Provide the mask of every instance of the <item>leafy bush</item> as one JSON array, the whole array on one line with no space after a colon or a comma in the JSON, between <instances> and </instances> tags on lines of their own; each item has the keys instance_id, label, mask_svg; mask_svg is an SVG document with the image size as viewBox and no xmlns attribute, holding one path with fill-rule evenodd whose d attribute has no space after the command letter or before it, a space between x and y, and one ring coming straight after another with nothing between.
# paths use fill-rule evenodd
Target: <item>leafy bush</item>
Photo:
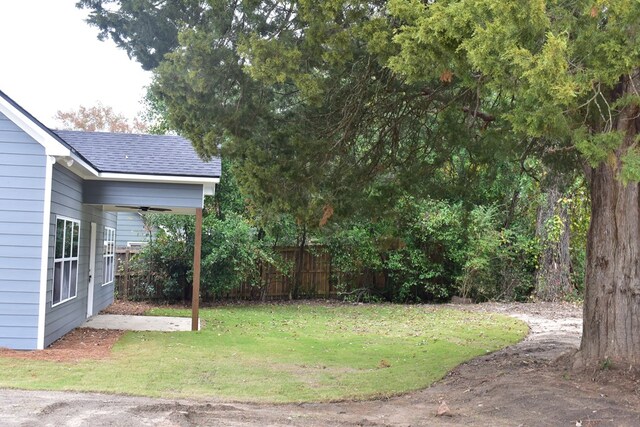
<instances>
[{"instance_id":1,"label":"leafy bush","mask_svg":"<svg viewBox=\"0 0 640 427\"><path fill-rule=\"evenodd\" d=\"M445 301L457 293L478 300L508 299L525 300L533 289L536 262L539 250L532 228L516 223L504 228L504 217L495 205L466 207L460 202L425 199L419 200L409 196L401 199L393 216L374 223L355 222L347 225L334 225L324 230L320 241L332 258L333 279L345 298L361 300L376 300L382 297L391 302Z\"/></svg>"},{"instance_id":2,"label":"leafy bush","mask_svg":"<svg viewBox=\"0 0 640 427\"><path fill-rule=\"evenodd\" d=\"M584 289L584 280L586 261L586 249L587 237L590 221L590 197L584 181L579 178L574 184L571 190L571 198L569 202L570 232L571 236L570 250L571 260L571 279L578 299L582 297Z\"/></svg>"},{"instance_id":3,"label":"leafy bush","mask_svg":"<svg viewBox=\"0 0 640 427\"><path fill-rule=\"evenodd\" d=\"M214 215L206 215L203 222L201 277L202 285L201 289L203 300L209 300L221 297L244 284L261 288L260 267L266 265L277 265L279 269L286 271L286 267L278 255L273 252L271 240L258 236L259 232L240 215L230 212L222 220ZM148 220L158 228L156 239L142 249L136 257L133 267L140 279L134 294L137 298L175 301L191 299L193 269L193 253L195 234L194 217L178 215L149 215Z\"/></svg>"},{"instance_id":4,"label":"leafy bush","mask_svg":"<svg viewBox=\"0 0 640 427\"><path fill-rule=\"evenodd\" d=\"M445 201L424 200L417 203L413 198L404 198L397 208L400 213L398 226L403 244L400 248L389 252L385 266L389 277L388 288L391 292L392 300L399 302L412 301L440 301L448 299L454 292L455 278L459 270L461 247L463 240L463 211L460 204L452 204Z\"/></svg>"},{"instance_id":5,"label":"leafy bush","mask_svg":"<svg viewBox=\"0 0 640 427\"><path fill-rule=\"evenodd\" d=\"M203 294L205 298L219 298L244 284L260 288L262 287L260 271L260 266L271 265L277 265L282 270L286 269L280 257L272 251L271 243L267 239L258 237L258 231L239 215L235 214L227 214L223 220L212 217L207 218L204 225L202 270Z\"/></svg>"},{"instance_id":6,"label":"leafy bush","mask_svg":"<svg viewBox=\"0 0 640 427\"><path fill-rule=\"evenodd\" d=\"M368 226L356 223L356 224L326 229L319 241L323 246L323 250L331 255L331 280L341 296L348 300L361 301L374 301L378 299L375 283L375 273L380 271L382 267L382 258L378 246L380 231L374 226Z\"/></svg>"},{"instance_id":7,"label":"leafy bush","mask_svg":"<svg viewBox=\"0 0 640 427\"><path fill-rule=\"evenodd\" d=\"M469 216L468 239L465 246L464 261L462 272L458 278L458 282L462 296L469 297L479 301L500 299L515 300L523 300L527 298L533 289L534 281L534 275L539 249L532 232L524 230L505 229L500 227L498 209L494 206L478 206L471 211Z\"/></svg>"},{"instance_id":8,"label":"leafy bush","mask_svg":"<svg viewBox=\"0 0 640 427\"><path fill-rule=\"evenodd\" d=\"M133 292L134 297L138 299L156 299L170 301L186 300L190 298L193 256L193 237L194 221L192 217L180 215L165 215L149 214L145 217L148 224L157 228L156 237L149 242L133 259L132 267L139 279Z\"/></svg>"}]
</instances>

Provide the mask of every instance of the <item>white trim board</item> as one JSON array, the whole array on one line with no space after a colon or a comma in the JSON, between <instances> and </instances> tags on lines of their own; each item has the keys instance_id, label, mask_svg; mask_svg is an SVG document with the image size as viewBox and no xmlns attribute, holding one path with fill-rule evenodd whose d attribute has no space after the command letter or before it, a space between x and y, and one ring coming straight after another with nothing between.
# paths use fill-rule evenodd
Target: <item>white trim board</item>
<instances>
[{"instance_id":1,"label":"white trim board","mask_svg":"<svg viewBox=\"0 0 640 427\"><path fill-rule=\"evenodd\" d=\"M134 182L169 183L178 184L199 184L203 185L203 191L205 195L213 195L215 192L215 187L220 181L220 177L205 177L143 174L127 173L99 172L94 168L75 154L63 158L59 158L60 164L68 169L75 174L86 180L101 181L99 180Z\"/></svg>"},{"instance_id":2,"label":"white trim board","mask_svg":"<svg viewBox=\"0 0 640 427\"><path fill-rule=\"evenodd\" d=\"M130 181L153 182L180 183L207 184L216 184L220 182L220 178L216 177L203 177L183 176L161 175L150 175L126 173L114 173L104 172L97 175L100 178L105 180L120 181Z\"/></svg>"},{"instance_id":3,"label":"white trim board","mask_svg":"<svg viewBox=\"0 0 640 427\"><path fill-rule=\"evenodd\" d=\"M46 156L45 175L44 203L43 212L42 237L40 276L39 310L38 319L37 342L37 349L44 349L45 327L46 304L49 254L49 241L51 214L51 209L53 165L57 162L54 157Z\"/></svg>"},{"instance_id":4,"label":"white trim board","mask_svg":"<svg viewBox=\"0 0 640 427\"><path fill-rule=\"evenodd\" d=\"M71 150L61 143L26 115L8 101L4 97L0 96L0 110L4 115L45 148L46 154L52 156L71 156Z\"/></svg>"},{"instance_id":5,"label":"white trim board","mask_svg":"<svg viewBox=\"0 0 640 427\"><path fill-rule=\"evenodd\" d=\"M94 296L96 262L97 242L97 223L92 221L90 224L90 241L89 264L89 276L87 296L87 306L86 317L89 318L93 316Z\"/></svg>"}]
</instances>

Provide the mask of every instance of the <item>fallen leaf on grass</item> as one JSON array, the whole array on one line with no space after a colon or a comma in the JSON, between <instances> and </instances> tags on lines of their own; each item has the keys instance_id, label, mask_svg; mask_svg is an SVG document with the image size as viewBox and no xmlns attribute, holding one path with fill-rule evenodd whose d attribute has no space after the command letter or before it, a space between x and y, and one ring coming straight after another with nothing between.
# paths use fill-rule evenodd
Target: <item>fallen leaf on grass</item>
<instances>
[{"instance_id":1,"label":"fallen leaf on grass","mask_svg":"<svg viewBox=\"0 0 640 427\"><path fill-rule=\"evenodd\" d=\"M391 363L384 359L383 359L379 362L378 367L379 368L387 368L391 367Z\"/></svg>"}]
</instances>

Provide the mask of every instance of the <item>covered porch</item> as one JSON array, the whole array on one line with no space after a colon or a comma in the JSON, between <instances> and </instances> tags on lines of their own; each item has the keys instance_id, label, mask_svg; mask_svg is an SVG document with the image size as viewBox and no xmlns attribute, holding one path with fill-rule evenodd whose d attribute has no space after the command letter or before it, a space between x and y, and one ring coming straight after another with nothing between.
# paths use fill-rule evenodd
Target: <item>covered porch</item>
<instances>
[{"instance_id":1,"label":"covered porch","mask_svg":"<svg viewBox=\"0 0 640 427\"><path fill-rule=\"evenodd\" d=\"M200 327L199 310L203 207L204 195L207 194L203 186L190 184L140 183L97 181L86 181L83 189L85 204L101 206L104 211L115 212L137 211L164 214L195 215L195 229L192 290L192 314L191 319L170 317L106 314L91 314L82 326L97 329L112 329L142 331L182 331L187 330L198 331Z\"/></svg>"},{"instance_id":2,"label":"covered porch","mask_svg":"<svg viewBox=\"0 0 640 427\"><path fill-rule=\"evenodd\" d=\"M192 293L192 315L188 329L184 319L165 319L145 320L138 318L101 317L95 313L88 313L88 327L115 329L147 330L142 328L150 327L154 330L172 329L198 331L199 325L200 267L204 197L215 193L215 187L220 179L221 170L219 157L204 161L198 157L189 141L177 136L159 135L138 135L86 132L56 131L75 151L75 157L63 159L66 167L75 174L83 178L82 189L82 205L95 207L105 212L133 212L190 215L195 216L195 228ZM108 321L114 322L114 327L108 327Z\"/></svg>"}]
</instances>

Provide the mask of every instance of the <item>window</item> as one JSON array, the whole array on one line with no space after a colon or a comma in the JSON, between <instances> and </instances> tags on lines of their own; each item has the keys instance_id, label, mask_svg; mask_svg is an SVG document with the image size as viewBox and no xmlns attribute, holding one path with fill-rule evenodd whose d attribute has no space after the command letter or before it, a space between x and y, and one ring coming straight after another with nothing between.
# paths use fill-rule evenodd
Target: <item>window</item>
<instances>
[{"instance_id":1,"label":"window","mask_svg":"<svg viewBox=\"0 0 640 427\"><path fill-rule=\"evenodd\" d=\"M111 284L114 280L114 270L115 248L115 228L105 227L104 232L103 266L103 272L104 270L103 279L103 285Z\"/></svg>"},{"instance_id":2,"label":"window","mask_svg":"<svg viewBox=\"0 0 640 427\"><path fill-rule=\"evenodd\" d=\"M54 259L54 276L52 305L56 305L76 297L77 291L78 268L79 250L79 238L80 222L72 219L57 217L56 226L55 254Z\"/></svg>"}]
</instances>

